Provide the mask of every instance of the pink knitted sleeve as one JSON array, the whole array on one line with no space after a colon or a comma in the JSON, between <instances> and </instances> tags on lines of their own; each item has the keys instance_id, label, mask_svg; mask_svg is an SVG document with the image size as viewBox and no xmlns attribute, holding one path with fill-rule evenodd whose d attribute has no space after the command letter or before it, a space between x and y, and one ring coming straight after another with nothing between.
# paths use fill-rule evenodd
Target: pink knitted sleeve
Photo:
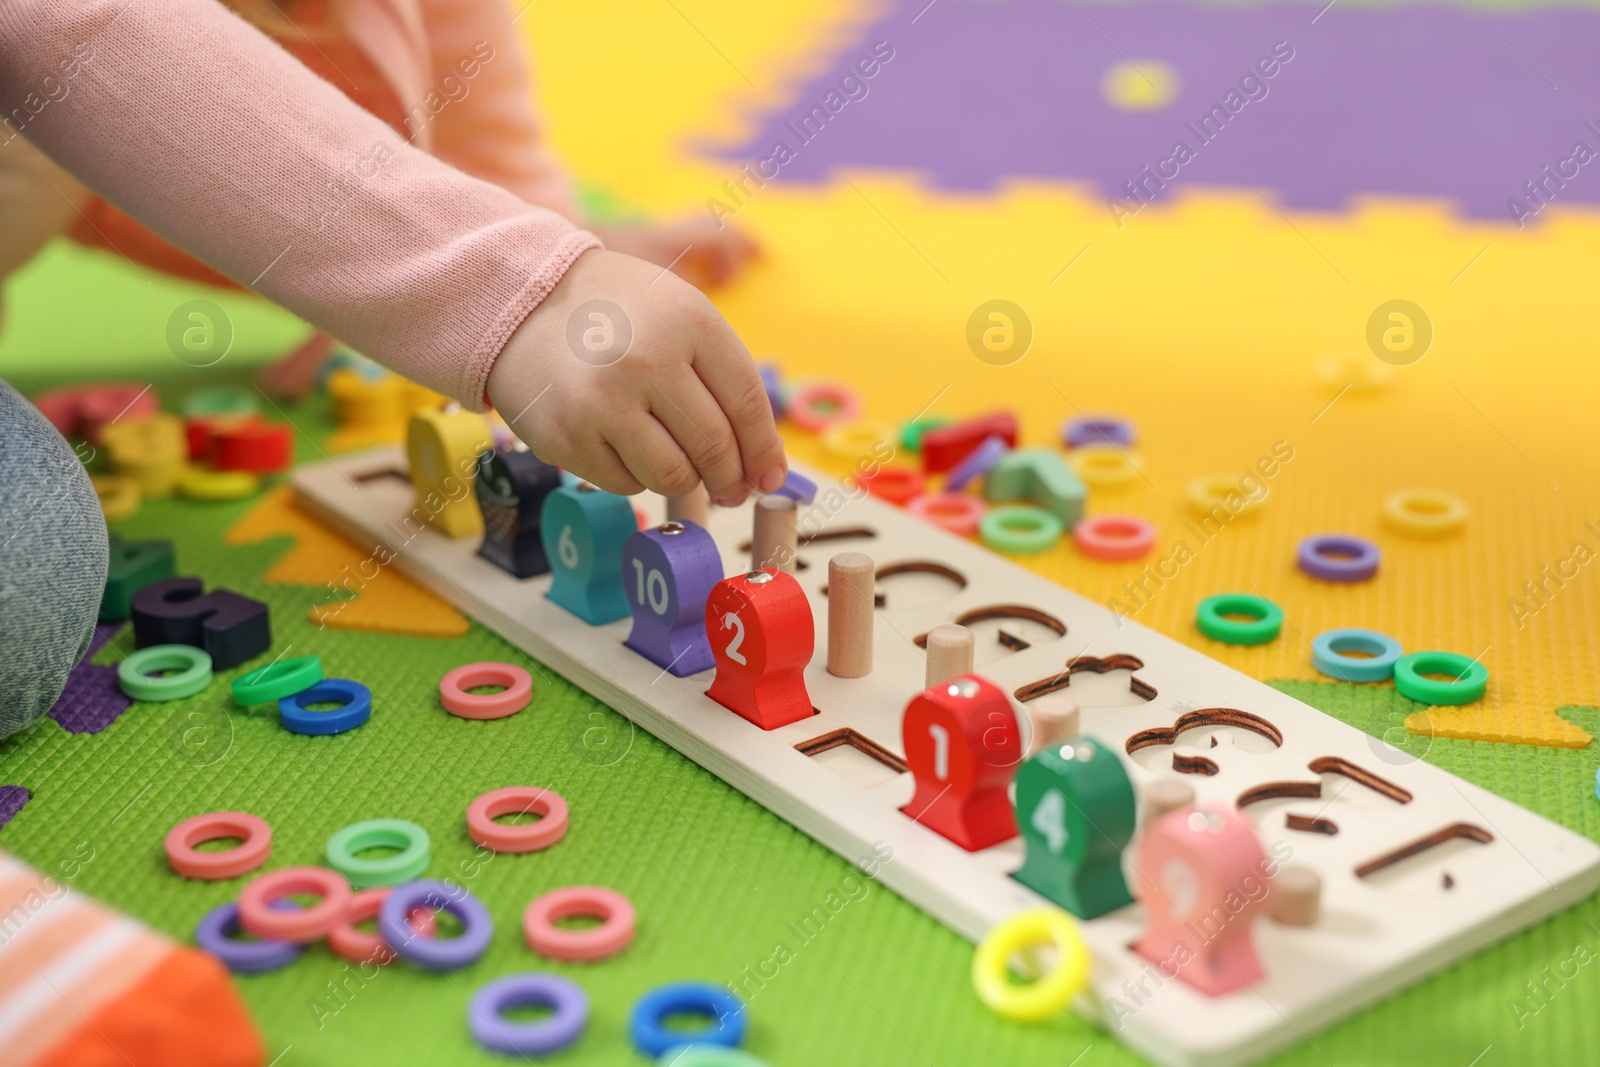
<instances>
[{"instance_id":1,"label":"pink knitted sleeve","mask_svg":"<svg viewBox=\"0 0 1600 1067\"><path fill-rule=\"evenodd\" d=\"M0 0L0 142L21 132L93 189L159 234L367 355L474 408L482 407L488 374L505 341L580 254L600 242L561 217L417 151L214 0Z\"/></svg>"}]
</instances>

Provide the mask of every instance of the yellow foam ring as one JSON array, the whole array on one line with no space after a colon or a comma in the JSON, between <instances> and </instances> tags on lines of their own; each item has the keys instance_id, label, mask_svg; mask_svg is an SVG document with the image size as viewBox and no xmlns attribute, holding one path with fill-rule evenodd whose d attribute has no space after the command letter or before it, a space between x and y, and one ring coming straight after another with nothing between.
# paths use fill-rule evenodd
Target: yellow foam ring
<instances>
[{"instance_id":1,"label":"yellow foam ring","mask_svg":"<svg viewBox=\"0 0 1600 1067\"><path fill-rule=\"evenodd\" d=\"M883 450L887 447L891 452L899 432L896 427L882 419L862 418L846 424L833 426L826 429L821 436L822 445L829 455L842 460L855 461L879 458L886 454Z\"/></svg>"},{"instance_id":2,"label":"yellow foam ring","mask_svg":"<svg viewBox=\"0 0 1600 1067\"><path fill-rule=\"evenodd\" d=\"M204 501L228 501L246 498L254 495L260 491L260 479L256 474L244 471L220 471L191 466L179 477L178 490L181 496Z\"/></svg>"},{"instance_id":3,"label":"yellow foam ring","mask_svg":"<svg viewBox=\"0 0 1600 1067\"><path fill-rule=\"evenodd\" d=\"M1090 958L1075 921L1066 912L1053 908L1041 908L1020 912L996 926L981 941L973 957L972 980L979 999L998 1015L1015 1022L1044 1022L1062 1012L1085 986L1089 975ZM1015 984L1009 977L1011 957L1045 944L1053 945L1058 955L1053 968L1026 985Z\"/></svg>"},{"instance_id":4,"label":"yellow foam ring","mask_svg":"<svg viewBox=\"0 0 1600 1067\"><path fill-rule=\"evenodd\" d=\"M1199 513L1208 514L1221 507L1229 511L1233 517L1257 513L1264 502L1265 496L1252 498L1242 487L1240 475L1223 473L1202 475L1188 483L1187 492L1188 500ZM1233 509L1226 504L1230 496L1236 496L1244 502Z\"/></svg>"},{"instance_id":5,"label":"yellow foam ring","mask_svg":"<svg viewBox=\"0 0 1600 1067\"><path fill-rule=\"evenodd\" d=\"M1439 536L1458 530L1464 525L1469 513L1467 505L1460 498L1441 490L1426 488L1408 488L1393 493L1383 501L1383 515L1389 525L1400 532L1423 536Z\"/></svg>"},{"instance_id":6,"label":"yellow foam ring","mask_svg":"<svg viewBox=\"0 0 1600 1067\"><path fill-rule=\"evenodd\" d=\"M1082 480L1093 485L1109 486L1124 484L1139 476L1142 463L1137 453L1127 449L1109 445L1091 445L1072 450L1068 455L1069 461Z\"/></svg>"},{"instance_id":7,"label":"yellow foam ring","mask_svg":"<svg viewBox=\"0 0 1600 1067\"><path fill-rule=\"evenodd\" d=\"M90 479L107 521L116 521L130 517L138 511L143 499L138 482L127 475L93 475Z\"/></svg>"},{"instance_id":8,"label":"yellow foam ring","mask_svg":"<svg viewBox=\"0 0 1600 1067\"><path fill-rule=\"evenodd\" d=\"M1389 385L1394 377L1394 367L1379 360L1368 351L1347 350L1328 354L1319 359L1316 366L1317 377L1325 384L1336 390L1342 390L1348 387L1364 391L1381 389Z\"/></svg>"},{"instance_id":9,"label":"yellow foam ring","mask_svg":"<svg viewBox=\"0 0 1600 1067\"><path fill-rule=\"evenodd\" d=\"M1119 110L1136 111L1150 111L1163 109L1173 103L1181 91L1181 80L1176 70L1165 62L1151 59L1122 60L1108 68L1101 82L1102 94L1107 102Z\"/></svg>"}]
</instances>

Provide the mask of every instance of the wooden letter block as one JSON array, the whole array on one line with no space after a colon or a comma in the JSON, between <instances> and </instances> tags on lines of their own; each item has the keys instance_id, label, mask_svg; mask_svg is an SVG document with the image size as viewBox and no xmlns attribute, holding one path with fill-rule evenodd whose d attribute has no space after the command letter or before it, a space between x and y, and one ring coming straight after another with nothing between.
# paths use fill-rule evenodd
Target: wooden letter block
<instances>
[{"instance_id":1,"label":"wooden letter block","mask_svg":"<svg viewBox=\"0 0 1600 1067\"><path fill-rule=\"evenodd\" d=\"M626 645L679 678L711 668L715 663L706 632L706 603L712 589L724 578L720 553L711 535L698 524L670 521L653 528L636 532L629 538L623 553L623 581L628 590L634 623Z\"/></svg>"},{"instance_id":2,"label":"wooden letter block","mask_svg":"<svg viewBox=\"0 0 1600 1067\"><path fill-rule=\"evenodd\" d=\"M407 433L407 453L417 501L411 515L434 526L449 537L458 539L479 537L483 532L483 519L471 486L481 452L493 446L487 419L449 404L445 408L417 412L412 416Z\"/></svg>"},{"instance_id":3,"label":"wooden letter block","mask_svg":"<svg viewBox=\"0 0 1600 1067\"><path fill-rule=\"evenodd\" d=\"M1004 439L1008 448L1015 448L1017 437L1017 421L1013 413L1001 412L958 424L927 430L920 439L924 470L931 472L948 472L992 435Z\"/></svg>"},{"instance_id":4,"label":"wooden letter block","mask_svg":"<svg viewBox=\"0 0 1600 1067\"><path fill-rule=\"evenodd\" d=\"M622 554L629 538L637 531L636 518L628 499L581 482L557 489L546 496L540 520L540 534L552 575L548 598L592 625L602 625L627 617L631 611L623 582Z\"/></svg>"},{"instance_id":5,"label":"wooden letter block","mask_svg":"<svg viewBox=\"0 0 1600 1067\"><path fill-rule=\"evenodd\" d=\"M705 619L715 658L716 673L707 694L720 704L768 731L811 716L814 712L802 675L812 656L815 642L814 623L807 597L795 578L773 567L721 580L707 598Z\"/></svg>"},{"instance_id":6,"label":"wooden letter block","mask_svg":"<svg viewBox=\"0 0 1600 1067\"><path fill-rule=\"evenodd\" d=\"M1132 838L1136 817L1135 792L1125 768L1112 749L1087 736L1062 744L1044 747L1027 761L1017 775L1017 818L1025 844L1025 860L1014 876L1022 884L1083 919L1093 919L1133 902L1121 868L1121 853Z\"/></svg>"},{"instance_id":7,"label":"wooden letter block","mask_svg":"<svg viewBox=\"0 0 1600 1067\"><path fill-rule=\"evenodd\" d=\"M214 670L223 670L238 665L270 649L271 643L268 605L219 587L202 596L203 584L199 578L181 577L155 582L132 595L131 612L136 645L141 648L164 644L182 644L203 649L211 656Z\"/></svg>"},{"instance_id":8,"label":"wooden letter block","mask_svg":"<svg viewBox=\"0 0 1600 1067\"><path fill-rule=\"evenodd\" d=\"M1251 939L1251 927L1260 915L1268 892L1266 856L1252 825L1234 808L1172 811L1146 830L1138 852L1137 866L1154 883L1141 899L1148 926L1134 950L1158 965L1166 976L1177 977L1211 997L1228 993L1262 977L1263 971Z\"/></svg>"},{"instance_id":9,"label":"wooden letter block","mask_svg":"<svg viewBox=\"0 0 1600 1067\"><path fill-rule=\"evenodd\" d=\"M540 533L540 522L545 499L562 485L559 469L542 461L530 451L500 449L481 453L475 485L485 530L478 554L519 579L547 573L550 569Z\"/></svg>"},{"instance_id":10,"label":"wooden letter block","mask_svg":"<svg viewBox=\"0 0 1600 1067\"><path fill-rule=\"evenodd\" d=\"M1001 688L970 672L914 696L903 713L902 730L906 762L915 779L915 793L903 812L971 852L987 848L1015 837L1018 830L1006 789L1023 755L1021 733L1011 703Z\"/></svg>"},{"instance_id":11,"label":"wooden letter block","mask_svg":"<svg viewBox=\"0 0 1600 1067\"><path fill-rule=\"evenodd\" d=\"M126 620L131 613L133 595L153 583L174 577L177 568L173 543L166 540L126 541L113 533L108 535L109 553L107 579L98 618L103 622Z\"/></svg>"},{"instance_id":12,"label":"wooden letter block","mask_svg":"<svg viewBox=\"0 0 1600 1067\"><path fill-rule=\"evenodd\" d=\"M991 502L1027 500L1057 515L1069 530L1083 517L1086 494L1085 487L1077 474L1055 450L1043 448L1033 448L1009 452L989 471L984 484L984 496Z\"/></svg>"}]
</instances>

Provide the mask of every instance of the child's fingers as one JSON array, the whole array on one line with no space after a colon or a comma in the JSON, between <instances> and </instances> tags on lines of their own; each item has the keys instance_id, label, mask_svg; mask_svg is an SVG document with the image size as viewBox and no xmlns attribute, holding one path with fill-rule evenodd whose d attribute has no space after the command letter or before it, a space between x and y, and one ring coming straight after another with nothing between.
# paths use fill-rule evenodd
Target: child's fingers
<instances>
[{"instance_id":1,"label":"child's fingers","mask_svg":"<svg viewBox=\"0 0 1600 1067\"><path fill-rule=\"evenodd\" d=\"M613 448L635 478L647 488L666 497L679 497L689 494L701 481L698 471L678 443L662 424L648 413L641 413L618 432L612 440Z\"/></svg>"},{"instance_id":2,"label":"child's fingers","mask_svg":"<svg viewBox=\"0 0 1600 1067\"><path fill-rule=\"evenodd\" d=\"M752 486L746 481L737 438L725 414L697 377L691 373L685 373L656 387L652 396L651 411L693 464L714 502L726 506L735 506L746 498Z\"/></svg>"},{"instance_id":3,"label":"child's fingers","mask_svg":"<svg viewBox=\"0 0 1600 1067\"><path fill-rule=\"evenodd\" d=\"M575 459L568 468L584 480L608 492L626 496L630 496L642 491L643 487L609 443L604 440L597 440L580 447L581 459Z\"/></svg>"},{"instance_id":4,"label":"child's fingers","mask_svg":"<svg viewBox=\"0 0 1600 1067\"><path fill-rule=\"evenodd\" d=\"M765 387L748 351L731 328L719 316L713 326L703 332L694 357L694 367L704 385L727 418L738 441L738 454L742 458L744 474L750 483L764 493L774 492L783 485L786 475L786 463L781 439L778 435Z\"/></svg>"}]
</instances>

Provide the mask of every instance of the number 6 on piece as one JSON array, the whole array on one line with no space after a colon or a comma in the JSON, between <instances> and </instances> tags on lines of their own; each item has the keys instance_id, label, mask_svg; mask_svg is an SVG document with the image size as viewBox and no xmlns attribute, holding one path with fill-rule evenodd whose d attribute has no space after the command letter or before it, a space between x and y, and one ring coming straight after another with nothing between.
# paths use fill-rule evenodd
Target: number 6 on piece
<instances>
[{"instance_id":1,"label":"number 6 on piece","mask_svg":"<svg viewBox=\"0 0 1600 1067\"><path fill-rule=\"evenodd\" d=\"M766 730L775 729L815 714L802 675L813 654L815 634L809 602L797 580L773 567L724 579L713 587L705 604L705 633L709 636L716 672L707 696Z\"/></svg>"},{"instance_id":2,"label":"number 6 on piece","mask_svg":"<svg viewBox=\"0 0 1600 1067\"><path fill-rule=\"evenodd\" d=\"M540 517L540 534L553 579L547 595L552 601L593 625L602 625L630 615L630 601L624 581L622 555L630 537L637 532L637 521L628 499L580 482L557 489L546 496Z\"/></svg>"}]
</instances>

